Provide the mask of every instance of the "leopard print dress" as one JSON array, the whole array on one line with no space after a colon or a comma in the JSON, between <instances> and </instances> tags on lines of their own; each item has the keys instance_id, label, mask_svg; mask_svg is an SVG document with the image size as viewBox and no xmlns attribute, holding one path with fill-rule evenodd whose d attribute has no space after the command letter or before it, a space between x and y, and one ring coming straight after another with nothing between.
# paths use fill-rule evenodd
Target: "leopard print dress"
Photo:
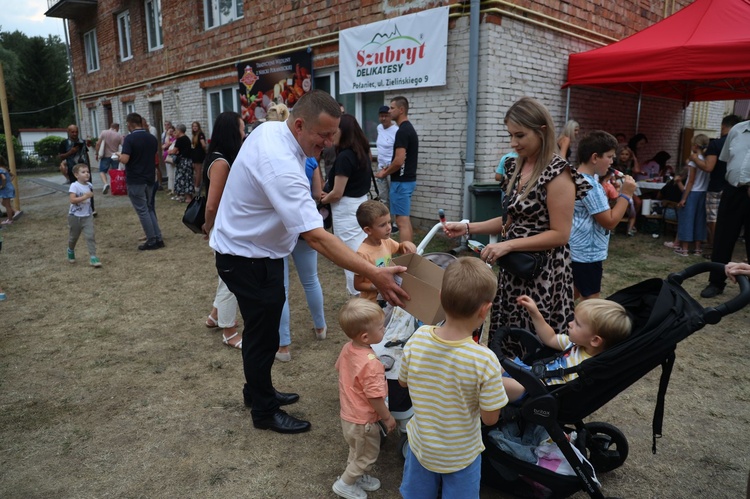
<instances>
[{"instance_id":1,"label":"leopard print dress","mask_svg":"<svg viewBox=\"0 0 750 499\"><path fill-rule=\"evenodd\" d=\"M542 315L550 326L558 333L566 333L568 322L573 318L574 298L570 248L567 244L550 250L546 269L535 280L523 280L501 269L499 270L497 293L492 306L489 340L490 344L495 331L504 326L519 327L535 333L533 324L524 308L516 303L517 297L525 294L534 299ZM507 234L508 239L529 237L550 230L550 219L547 204L547 184L560 174L570 174L576 185L576 198L584 197L590 186L583 177L574 170L560 155L555 155L525 199L520 200L517 192L512 193L508 203L508 216L512 223ZM503 344L503 350L506 355L523 355L523 350L515 340L507 338ZM517 166L514 159L507 163L506 172L502 187L504 192Z\"/></svg>"}]
</instances>

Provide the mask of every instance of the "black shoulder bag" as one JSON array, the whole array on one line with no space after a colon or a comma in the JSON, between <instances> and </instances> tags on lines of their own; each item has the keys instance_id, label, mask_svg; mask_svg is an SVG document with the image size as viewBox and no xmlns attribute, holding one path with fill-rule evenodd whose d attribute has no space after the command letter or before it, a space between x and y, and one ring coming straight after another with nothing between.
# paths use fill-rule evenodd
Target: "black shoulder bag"
<instances>
[{"instance_id":1,"label":"black shoulder bag","mask_svg":"<svg viewBox=\"0 0 750 499\"><path fill-rule=\"evenodd\" d=\"M496 262L499 267L515 276L525 280L532 280L538 277L545 268L546 268L549 256L547 251L538 252L524 251L513 251L499 258ZM506 228L508 213L508 206L511 195L505 194L502 206L502 219L503 225L501 234L502 240L506 240ZM520 171L514 189L517 194L520 180Z\"/></svg>"}]
</instances>

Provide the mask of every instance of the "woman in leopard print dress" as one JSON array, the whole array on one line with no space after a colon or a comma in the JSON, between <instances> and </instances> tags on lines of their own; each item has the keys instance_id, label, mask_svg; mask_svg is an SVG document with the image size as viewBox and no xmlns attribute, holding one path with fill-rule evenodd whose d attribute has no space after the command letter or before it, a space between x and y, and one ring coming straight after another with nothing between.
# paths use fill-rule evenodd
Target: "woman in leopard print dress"
<instances>
[{"instance_id":1,"label":"woman in leopard print dress","mask_svg":"<svg viewBox=\"0 0 750 499\"><path fill-rule=\"evenodd\" d=\"M534 332L534 327L526 311L517 302L518 296L527 295L536 301L543 316L556 332L567 332L567 322L573 318L573 283L568 242L572 224L575 198L583 196L590 186L558 154L554 126L548 110L534 99L524 97L514 104L507 112L504 120L510 134L511 146L520 156L506 161L506 174L502 185L508 198L508 219L505 241L487 245L480 256L490 264L511 251L547 251L549 255L546 267L535 280L523 280L501 269L498 276L498 291L493 304L491 316L490 337L502 326L520 327ZM447 223L445 229L447 236L454 237L469 234L500 234L503 228L502 217L482 222ZM509 338L503 347L506 353L521 354L520 349Z\"/></svg>"}]
</instances>

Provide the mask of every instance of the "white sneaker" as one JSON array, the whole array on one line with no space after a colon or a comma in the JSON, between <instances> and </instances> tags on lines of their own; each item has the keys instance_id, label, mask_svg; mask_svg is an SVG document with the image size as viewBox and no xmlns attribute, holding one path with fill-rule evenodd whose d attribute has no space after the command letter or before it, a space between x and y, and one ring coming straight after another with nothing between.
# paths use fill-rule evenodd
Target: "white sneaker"
<instances>
[{"instance_id":1,"label":"white sneaker","mask_svg":"<svg viewBox=\"0 0 750 499\"><path fill-rule=\"evenodd\" d=\"M105 195L110 191L110 186L109 184L105 184L102 189L102 194Z\"/></svg>"},{"instance_id":2,"label":"white sneaker","mask_svg":"<svg viewBox=\"0 0 750 499\"><path fill-rule=\"evenodd\" d=\"M340 478L332 485L332 490L340 497L347 499L367 499L367 493L356 484L349 485L344 482Z\"/></svg>"},{"instance_id":3,"label":"white sneaker","mask_svg":"<svg viewBox=\"0 0 750 499\"><path fill-rule=\"evenodd\" d=\"M381 485L380 480L376 478L366 474L365 474L358 478L355 484L365 491L371 492L380 489Z\"/></svg>"}]
</instances>

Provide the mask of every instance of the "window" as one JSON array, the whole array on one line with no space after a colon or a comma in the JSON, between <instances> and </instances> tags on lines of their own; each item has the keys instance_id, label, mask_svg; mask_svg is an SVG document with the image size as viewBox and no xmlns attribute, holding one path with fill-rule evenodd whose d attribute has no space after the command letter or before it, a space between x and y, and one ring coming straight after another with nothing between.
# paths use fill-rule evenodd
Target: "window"
<instances>
[{"instance_id":1,"label":"window","mask_svg":"<svg viewBox=\"0 0 750 499\"><path fill-rule=\"evenodd\" d=\"M96 29L84 33L84 46L86 58L87 72L91 72L99 70L99 57L97 45Z\"/></svg>"},{"instance_id":2,"label":"window","mask_svg":"<svg viewBox=\"0 0 750 499\"><path fill-rule=\"evenodd\" d=\"M131 41L130 20L129 11L125 11L117 16L117 21L120 50L120 57L122 61L128 60L133 57L131 45Z\"/></svg>"},{"instance_id":3,"label":"window","mask_svg":"<svg viewBox=\"0 0 750 499\"><path fill-rule=\"evenodd\" d=\"M163 47L162 17L160 0L146 0L145 4L148 45L149 51L152 51Z\"/></svg>"},{"instance_id":4,"label":"window","mask_svg":"<svg viewBox=\"0 0 750 499\"><path fill-rule=\"evenodd\" d=\"M339 102L343 104L347 113L355 116L372 146L375 144L377 137L377 127L379 123L378 110L384 103L385 96L384 92L371 92L339 95L339 71L318 71L315 76L313 84L314 88L323 90L329 93Z\"/></svg>"},{"instance_id":5,"label":"window","mask_svg":"<svg viewBox=\"0 0 750 499\"><path fill-rule=\"evenodd\" d=\"M205 24L207 29L214 28L226 24L243 17L243 0L204 0Z\"/></svg>"},{"instance_id":6,"label":"window","mask_svg":"<svg viewBox=\"0 0 750 499\"><path fill-rule=\"evenodd\" d=\"M93 108L89 108L88 112L91 132L91 137L95 138L99 138L99 128L97 116L97 111L95 107Z\"/></svg>"},{"instance_id":7,"label":"window","mask_svg":"<svg viewBox=\"0 0 750 499\"><path fill-rule=\"evenodd\" d=\"M230 87L217 88L208 91L208 104L209 120L208 124L209 136L212 130L213 124L218 116L225 111L232 111L240 113L239 93L235 85Z\"/></svg>"},{"instance_id":8,"label":"window","mask_svg":"<svg viewBox=\"0 0 750 499\"><path fill-rule=\"evenodd\" d=\"M136 112L135 107L134 101L124 102L123 107L125 117L130 114Z\"/></svg>"}]
</instances>

